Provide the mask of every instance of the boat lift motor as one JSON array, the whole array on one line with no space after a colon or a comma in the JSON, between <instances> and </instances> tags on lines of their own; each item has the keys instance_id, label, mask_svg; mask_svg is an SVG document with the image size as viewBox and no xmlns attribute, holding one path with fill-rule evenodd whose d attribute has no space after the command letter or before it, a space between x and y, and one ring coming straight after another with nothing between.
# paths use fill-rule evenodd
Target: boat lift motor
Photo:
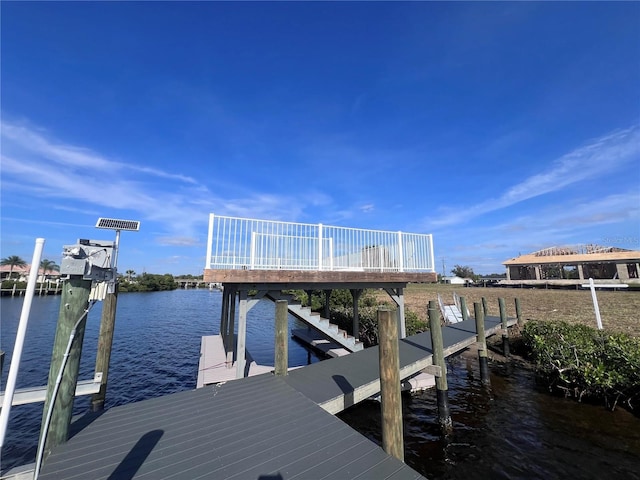
<instances>
[{"instance_id":1,"label":"boat lift motor","mask_svg":"<svg viewBox=\"0 0 640 480\"><path fill-rule=\"evenodd\" d=\"M95 282L108 282L114 280L115 276L115 268L112 268L111 260L113 253L114 241L93 240L79 239L77 244L63 246L63 256L60 268L60 275L82 275L84 280L91 280Z\"/></svg>"}]
</instances>

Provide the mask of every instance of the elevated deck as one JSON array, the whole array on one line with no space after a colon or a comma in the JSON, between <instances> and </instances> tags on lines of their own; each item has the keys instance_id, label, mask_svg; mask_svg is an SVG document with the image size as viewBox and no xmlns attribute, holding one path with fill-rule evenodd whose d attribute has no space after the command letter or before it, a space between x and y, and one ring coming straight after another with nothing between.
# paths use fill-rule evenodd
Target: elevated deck
<instances>
[{"instance_id":1,"label":"elevated deck","mask_svg":"<svg viewBox=\"0 0 640 480\"><path fill-rule=\"evenodd\" d=\"M204 281L208 283L221 283L244 284L249 285L256 289L262 285L267 284L277 285L282 289L302 289L309 287L317 289L334 288L381 288L387 285L397 284L404 287L408 283L437 283L437 272L383 272L361 271L320 271L298 270L248 270L226 269L204 269Z\"/></svg>"},{"instance_id":2,"label":"elevated deck","mask_svg":"<svg viewBox=\"0 0 640 480\"><path fill-rule=\"evenodd\" d=\"M126 478L131 479L204 478L251 479L332 478L408 479L423 478L416 471L387 454L379 447L332 415L379 391L378 348L372 348L314 364L290 372L285 378L265 374L113 408L96 418L64 444L56 448L44 465L40 479L57 480ZM400 340L401 377L405 378L432 364L431 342L428 332ZM473 319L443 328L444 351L448 356L477 341ZM500 320L489 316L485 321L486 335L490 336L501 329Z\"/></svg>"}]
</instances>

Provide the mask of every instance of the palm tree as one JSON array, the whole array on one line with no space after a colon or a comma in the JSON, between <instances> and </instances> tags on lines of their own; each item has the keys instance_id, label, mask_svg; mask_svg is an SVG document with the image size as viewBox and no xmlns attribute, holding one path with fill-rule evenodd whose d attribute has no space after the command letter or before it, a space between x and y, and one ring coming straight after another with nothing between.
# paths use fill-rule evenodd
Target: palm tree
<instances>
[{"instance_id":1,"label":"palm tree","mask_svg":"<svg viewBox=\"0 0 640 480\"><path fill-rule=\"evenodd\" d=\"M128 281L130 282L132 279L132 278L136 273L135 271L130 269L125 272L127 276Z\"/></svg>"},{"instance_id":2,"label":"palm tree","mask_svg":"<svg viewBox=\"0 0 640 480\"><path fill-rule=\"evenodd\" d=\"M18 266L19 267L23 267L27 265L27 264L23 259L16 255L4 258L0 260L0 265L5 266L9 265L10 267L9 279L11 279L13 272L14 267Z\"/></svg>"},{"instance_id":3,"label":"palm tree","mask_svg":"<svg viewBox=\"0 0 640 480\"><path fill-rule=\"evenodd\" d=\"M40 269L42 269L44 277L45 276L46 278L47 272L60 271L60 267L54 261L46 259L43 259L40 263Z\"/></svg>"}]
</instances>

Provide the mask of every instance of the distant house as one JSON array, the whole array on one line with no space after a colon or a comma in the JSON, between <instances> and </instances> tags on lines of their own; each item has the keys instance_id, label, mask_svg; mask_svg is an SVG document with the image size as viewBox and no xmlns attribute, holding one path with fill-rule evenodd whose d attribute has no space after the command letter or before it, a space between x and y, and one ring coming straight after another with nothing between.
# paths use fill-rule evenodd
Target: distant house
<instances>
[{"instance_id":1,"label":"distant house","mask_svg":"<svg viewBox=\"0 0 640 480\"><path fill-rule=\"evenodd\" d=\"M589 244L585 245L557 247L551 247L514 258L503 262L507 271L507 278L499 283L503 285L552 285L563 286L580 285L590 278L594 279L595 283L623 283L633 286L640 286L640 251Z\"/></svg>"},{"instance_id":2,"label":"distant house","mask_svg":"<svg viewBox=\"0 0 640 480\"><path fill-rule=\"evenodd\" d=\"M442 279L443 283L447 284L460 285L472 284L474 283L473 279L468 278L464 278L457 276L451 276L447 277L442 277Z\"/></svg>"},{"instance_id":3,"label":"distant house","mask_svg":"<svg viewBox=\"0 0 640 480\"><path fill-rule=\"evenodd\" d=\"M30 265L18 266L17 265L13 267L13 279L20 282L27 282L28 280L31 267ZM52 270L45 273L43 269L39 269L37 282L40 283L45 282L48 280L55 280L59 279L60 273ZM11 271L11 265L0 266L0 280L4 281L8 279Z\"/></svg>"}]
</instances>

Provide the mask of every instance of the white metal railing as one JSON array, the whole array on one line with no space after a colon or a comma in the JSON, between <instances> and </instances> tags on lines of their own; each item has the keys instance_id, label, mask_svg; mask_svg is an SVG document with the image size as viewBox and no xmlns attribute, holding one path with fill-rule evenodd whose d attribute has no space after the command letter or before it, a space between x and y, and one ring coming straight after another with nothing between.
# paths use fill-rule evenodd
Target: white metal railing
<instances>
[{"instance_id":1,"label":"white metal railing","mask_svg":"<svg viewBox=\"0 0 640 480\"><path fill-rule=\"evenodd\" d=\"M328 270L396 272L435 272L432 235L351 228L343 227L218 216L210 213L207 250L205 269L288 270Z\"/></svg>"}]
</instances>

